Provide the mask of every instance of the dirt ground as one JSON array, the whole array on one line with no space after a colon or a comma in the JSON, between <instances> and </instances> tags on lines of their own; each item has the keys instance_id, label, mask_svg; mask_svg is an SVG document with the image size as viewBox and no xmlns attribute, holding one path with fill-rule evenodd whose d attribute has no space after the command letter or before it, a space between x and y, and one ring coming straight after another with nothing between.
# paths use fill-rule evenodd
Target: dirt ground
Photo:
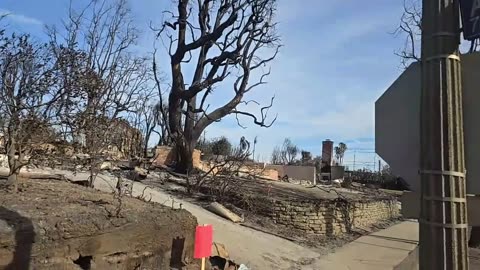
<instances>
[{"instance_id":1,"label":"dirt ground","mask_svg":"<svg viewBox=\"0 0 480 270\"><path fill-rule=\"evenodd\" d=\"M243 178L236 177L236 178L227 180L232 183L226 188L233 194L241 194L245 196L266 197L273 200L307 201L312 200L334 200L341 197L351 201L377 200L397 197L402 194L394 193L380 189L373 189L354 183L351 188L344 188L334 187L330 185L316 185L307 186L285 182L259 179ZM180 175L170 175L164 171L157 171L150 174L148 178L140 182L165 189L179 190L186 186L186 176ZM206 195L212 194L211 190L218 189L218 182L210 182L206 181L201 192Z\"/></svg>"},{"instance_id":2,"label":"dirt ground","mask_svg":"<svg viewBox=\"0 0 480 270\"><path fill-rule=\"evenodd\" d=\"M291 200L333 200L340 197L346 198L353 201L367 200L372 199L377 200L383 198L389 198L393 195L378 189L373 189L364 187L361 185L355 185L350 188L341 188L328 185L312 185L308 186L290 183L289 182L265 180L257 178L242 178L236 177L233 179L228 179L232 183L228 188L239 194L254 194L257 196L265 196L273 199L282 200L286 199ZM173 177L172 180L182 181L182 178L178 178ZM216 183L212 183L212 187L216 185ZM205 186L209 186L207 181Z\"/></svg>"},{"instance_id":3,"label":"dirt ground","mask_svg":"<svg viewBox=\"0 0 480 270\"><path fill-rule=\"evenodd\" d=\"M324 254L331 253L341 246L367 232L360 232L340 238L332 238L307 235L273 223L267 218L256 213L246 211L227 202L223 203L237 214L245 216L245 221L243 225L233 223L206 210L204 206L210 203L214 197L209 194L196 193L192 194L186 194L184 184L178 182L186 180L174 177L165 177L164 172L151 172L147 179L133 183L133 196L145 195L147 199L176 209L181 208L187 210L195 216L199 223L210 224L214 225L214 241L224 244L235 262L245 264L251 269L319 269L318 264ZM315 198L316 188L308 188L287 183L277 183L266 181L260 183L259 187L264 190L260 195L265 196L268 192L268 187L273 186L275 196L286 198L296 198L300 200ZM95 188L108 192L115 186L116 178L112 173L105 172L96 180ZM54 170L43 170L31 172L38 173L60 174L73 181L83 181L88 178L88 173L73 173L68 171ZM322 187L320 194L328 194L329 198L334 199L337 192L350 193L357 198L361 199L365 196L358 191L352 190L337 189L333 191L326 190ZM302 191L306 189L310 190L305 195ZM371 229L374 230L382 228L380 227ZM255 182L249 182L252 186ZM248 183L247 188L242 190L248 190Z\"/></svg>"},{"instance_id":4,"label":"dirt ground","mask_svg":"<svg viewBox=\"0 0 480 270\"><path fill-rule=\"evenodd\" d=\"M2 187L5 181L0 179L0 269L28 269L28 263L32 269L76 269L84 257L90 269L118 269L117 264L126 267L120 269L134 269L135 265L147 269L156 269L160 267L183 263L184 259L193 262L192 256L194 232L197 221L191 214L183 210L173 209L157 204L147 203L135 198L124 197L119 201L111 194L100 192L93 189L57 180L29 180L20 185L20 192L13 194ZM175 237L183 239L181 250L173 247ZM154 257L139 254L156 254ZM113 266L109 263L114 261Z\"/></svg>"}]
</instances>

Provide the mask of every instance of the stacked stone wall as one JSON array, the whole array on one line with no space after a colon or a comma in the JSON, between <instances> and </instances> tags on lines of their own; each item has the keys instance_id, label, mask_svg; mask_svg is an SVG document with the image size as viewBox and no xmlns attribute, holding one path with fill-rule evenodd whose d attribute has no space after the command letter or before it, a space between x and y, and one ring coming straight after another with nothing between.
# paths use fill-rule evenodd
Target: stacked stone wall
<instances>
[{"instance_id":1,"label":"stacked stone wall","mask_svg":"<svg viewBox=\"0 0 480 270\"><path fill-rule=\"evenodd\" d=\"M399 208L396 199L376 201L352 202L341 199L335 200L311 201L276 201L272 203L272 207L268 214L276 223L304 231L310 233L325 235L340 235L353 229L358 228L366 228L372 225L399 217Z\"/></svg>"}]
</instances>

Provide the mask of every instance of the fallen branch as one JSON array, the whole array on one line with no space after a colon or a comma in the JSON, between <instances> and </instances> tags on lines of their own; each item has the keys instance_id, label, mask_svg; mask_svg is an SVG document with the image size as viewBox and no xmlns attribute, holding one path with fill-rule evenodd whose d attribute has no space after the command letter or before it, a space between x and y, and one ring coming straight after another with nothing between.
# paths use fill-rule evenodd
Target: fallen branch
<instances>
[{"instance_id":1,"label":"fallen branch","mask_svg":"<svg viewBox=\"0 0 480 270\"><path fill-rule=\"evenodd\" d=\"M228 219L235 223L243 222L245 220L244 219L240 217L222 205L216 202L212 202L207 208L207 209L216 214L223 217Z\"/></svg>"},{"instance_id":2,"label":"fallen branch","mask_svg":"<svg viewBox=\"0 0 480 270\"><path fill-rule=\"evenodd\" d=\"M58 174L50 174L32 173L21 173L20 172L19 177L28 179L41 180L49 179L53 180L68 181L68 180L64 175ZM7 179L8 177L8 173L0 172L0 179Z\"/></svg>"}]
</instances>

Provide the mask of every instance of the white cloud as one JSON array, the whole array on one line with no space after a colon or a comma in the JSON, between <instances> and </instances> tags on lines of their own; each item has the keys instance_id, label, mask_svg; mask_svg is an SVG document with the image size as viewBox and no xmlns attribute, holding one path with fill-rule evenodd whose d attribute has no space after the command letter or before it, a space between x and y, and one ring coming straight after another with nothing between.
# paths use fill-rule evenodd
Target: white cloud
<instances>
[{"instance_id":1,"label":"white cloud","mask_svg":"<svg viewBox=\"0 0 480 270\"><path fill-rule=\"evenodd\" d=\"M43 22L35 18L16 13L13 12L5 9L0 9L0 16L2 16L6 15L6 19L16 23L22 24L37 25L43 25Z\"/></svg>"}]
</instances>

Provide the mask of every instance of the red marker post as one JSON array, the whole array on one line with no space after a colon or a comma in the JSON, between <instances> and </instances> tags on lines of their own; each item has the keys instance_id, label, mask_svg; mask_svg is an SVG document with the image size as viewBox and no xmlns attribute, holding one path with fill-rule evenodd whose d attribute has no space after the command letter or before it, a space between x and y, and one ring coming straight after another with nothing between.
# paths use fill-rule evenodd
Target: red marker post
<instances>
[{"instance_id":1,"label":"red marker post","mask_svg":"<svg viewBox=\"0 0 480 270\"><path fill-rule=\"evenodd\" d=\"M194 254L194 258L198 259L202 259L202 263L201 270L205 270L205 258L211 256L212 249L213 235L213 229L212 225L203 224L205 225L200 225L196 227L195 239Z\"/></svg>"}]
</instances>

